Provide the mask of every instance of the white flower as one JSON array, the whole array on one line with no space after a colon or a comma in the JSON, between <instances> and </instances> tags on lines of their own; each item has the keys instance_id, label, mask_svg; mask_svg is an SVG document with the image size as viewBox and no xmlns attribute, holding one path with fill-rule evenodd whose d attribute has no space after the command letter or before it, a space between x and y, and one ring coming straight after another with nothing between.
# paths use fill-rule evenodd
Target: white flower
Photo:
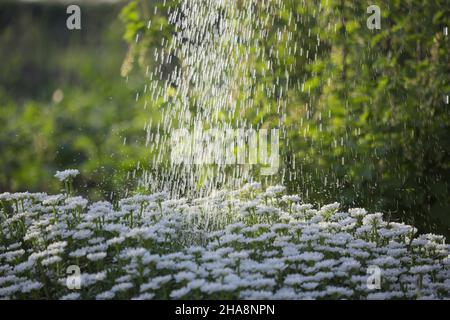
<instances>
[{"instance_id":1,"label":"white flower","mask_svg":"<svg viewBox=\"0 0 450 320\"><path fill-rule=\"evenodd\" d=\"M44 266L48 266L62 261L62 258L58 256L52 256L48 258L42 260L41 264Z\"/></svg>"},{"instance_id":2,"label":"white flower","mask_svg":"<svg viewBox=\"0 0 450 320\"><path fill-rule=\"evenodd\" d=\"M293 210L297 212L304 211L311 209L312 209L313 206L310 204L294 204L293 206Z\"/></svg>"},{"instance_id":3,"label":"white flower","mask_svg":"<svg viewBox=\"0 0 450 320\"><path fill-rule=\"evenodd\" d=\"M318 299L322 298L353 299L413 299L446 299L450 290L450 248L441 236L421 235L411 241L416 228L403 224L383 221L381 213L369 214L363 209L351 209L347 212L337 212L338 203L325 206L318 212L309 205L292 204L292 210L286 210L286 202L299 202L297 196L282 196L284 188L269 188L265 195L246 191L259 189L246 186L244 190L219 192L212 196L192 200L180 199L166 200L166 194L138 195L119 201L121 207L117 212L109 202L98 202L88 206L86 198L38 195L26 193L1 195L1 199L24 200L24 210L11 216L0 215L0 298L11 299L35 297L43 290L39 275L43 272L50 283L57 283L64 287L68 278L59 278L55 271L58 264L60 274L72 263L79 265L83 298L110 299L118 298L147 299L166 297L192 299L196 293L202 299L226 297L252 299ZM367 267L371 265L378 265L382 272L383 286L387 292L373 292L367 288ZM51 289L52 298L69 299L81 299L80 292L65 294ZM105 270L92 274L86 273L103 266ZM78 217L78 209L82 212L81 221L73 218ZM108 258L108 264L95 262ZM136 297L136 285L141 292ZM130 211L135 223L131 225ZM247 212L258 213L248 217ZM105 291L112 282L112 289Z\"/></svg>"},{"instance_id":4,"label":"white flower","mask_svg":"<svg viewBox=\"0 0 450 320\"><path fill-rule=\"evenodd\" d=\"M200 288L207 282L203 279L196 279L191 281L187 284L187 288L191 289L191 290Z\"/></svg>"},{"instance_id":5,"label":"white flower","mask_svg":"<svg viewBox=\"0 0 450 320\"><path fill-rule=\"evenodd\" d=\"M170 275L166 275L168 276L159 276L154 278L149 282L140 286L140 291L142 292L151 289L155 290L172 280L172 276Z\"/></svg>"},{"instance_id":6,"label":"white flower","mask_svg":"<svg viewBox=\"0 0 450 320\"><path fill-rule=\"evenodd\" d=\"M364 217L367 213L368 212L364 209L360 208L351 208L353 209L349 209L348 211L351 217L356 218Z\"/></svg>"},{"instance_id":7,"label":"white flower","mask_svg":"<svg viewBox=\"0 0 450 320\"><path fill-rule=\"evenodd\" d=\"M305 288L307 290L311 290L316 289L319 285L319 283L317 282L306 282L301 284L301 287Z\"/></svg>"},{"instance_id":8,"label":"white flower","mask_svg":"<svg viewBox=\"0 0 450 320\"><path fill-rule=\"evenodd\" d=\"M43 205L47 205L51 206L56 205L61 202L64 198L64 195L59 194L57 195L51 195L46 197L44 201L43 199Z\"/></svg>"},{"instance_id":9,"label":"white flower","mask_svg":"<svg viewBox=\"0 0 450 320\"><path fill-rule=\"evenodd\" d=\"M264 194L264 195L269 197L273 197L277 195L279 195L285 192L286 188L286 187L279 185L275 186L271 186L267 188Z\"/></svg>"},{"instance_id":10,"label":"white flower","mask_svg":"<svg viewBox=\"0 0 450 320\"><path fill-rule=\"evenodd\" d=\"M69 253L69 255L70 257L79 258L87 255L87 251L86 248L79 248L81 249L77 249Z\"/></svg>"},{"instance_id":11,"label":"white flower","mask_svg":"<svg viewBox=\"0 0 450 320\"><path fill-rule=\"evenodd\" d=\"M267 206L258 206L256 210L256 215L275 215L279 214L280 210L278 208Z\"/></svg>"},{"instance_id":12,"label":"white flower","mask_svg":"<svg viewBox=\"0 0 450 320\"><path fill-rule=\"evenodd\" d=\"M245 299L254 300L260 300L264 299L264 300L273 298L273 294L271 291L267 291L249 290L245 290L241 292L241 298Z\"/></svg>"},{"instance_id":13,"label":"white flower","mask_svg":"<svg viewBox=\"0 0 450 320\"><path fill-rule=\"evenodd\" d=\"M134 285L132 283L128 282L123 282L125 283L120 283L113 286L111 289L112 292L126 291L134 287Z\"/></svg>"},{"instance_id":14,"label":"white flower","mask_svg":"<svg viewBox=\"0 0 450 320\"><path fill-rule=\"evenodd\" d=\"M98 282L104 281L105 280L107 275L105 271L97 273L93 274L83 273L81 275L81 284L86 287L90 286Z\"/></svg>"},{"instance_id":15,"label":"white flower","mask_svg":"<svg viewBox=\"0 0 450 320\"><path fill-rule=\"evenodd\" d=\"M193 272L186 271L182 271L180 272L174 276L176 282L187 281L189 282L192 281L196 278L196 274Z\"/></svg>"},{"instance_id":16,"label":"white flower","mask_svg":"<svg viewBox=\"0 0 450 320\"><path fill-rule=\"evenodd\" d=\"M299 274L288 274L285 279L284 282L286 285L295 285L302 284L304 281L305 283L305 278L303 275Z\"/></svg>"},{"instance_id":17,"label":"white flower","mask_svg":"<svg viewBox=\"0 0 450 320\"><path fill-rule=\"evenodd\" d=\"M324 212L331 211L331 212L335 211L339 209L340 205L340 204L336 202L334 203L322 206L320 209L320 211Z\"/></svg>"},{"instance_id":18,"label":"white flower","mask_svg":"<svg viewBox=\"0 0 450 320\"><path fill-rule=\"evenodd\" d=\"M148 251L144 248L127 248L123 251L122 251L120 256L125 259L140 257L144 256L147 252Z\"/></svg>"},{"instance_id":19,"label":"white flower","mask_svg":"<svg viewBox=\"0 0 450 320\"><path fill-rule=\"evenodd\" d=\"M363 224L366 225L372 225L383 226L386 224L383 220L382 217L383 219L382 213L376 213L372 214L367 214L363 219Z\"/></svg>"},{"instance_id":20,"label":"white flower","mask_svg":"<svg viewBox=\"0 0 450 320\"><path fill-rule=\"evenodd\" d=\"M229 257L234 260L246 259L249 255L248 252L242 251L234 252L229 254Z\"/></svg>"},{"instance_id":21,"label":"white flower","mask_svg":"<svg viewBox=\"0 0 450 320\"><path fill-rule=\"evenodd\" d=\"M292 202L297 203L301 201L301 198L297 195L284 195L282 198L282 200L288 202Z\"/></svg>"},{"instance_id":22,"label":"white flower","mask_svg":"<svg viewBox=\"0 0 450 320\"><path fill-rule=\"evenodd\" d=\"M97 202L93 204L89 207L89 211L87 212L86 219L88 221L93 221L97 219L99 219L109 214L112 210L112 206L110 203L103 201L99 202Z\"/></svg>"},{"instance_id":23,"label":"white flower","mask_svg":"<svg viewBox=\"0 0 450 320\"><path fill-rule=\"evenodd\" d=\"M389 292L376 292L368 294L367 299L368 300L386 300L391 299L391 296Z\"/></svg>"},{"instance_id":24,"label":"white flower","mask_svg":"<svg viewBox=\"0 0 450 320\"><path fill-rule=\"evenodd\" d=\"M420 266L415 266L411 267L410 272L412 274L417 274L428 273L436 269L436 266L428 265L424 265Z\"/></svg>"},{"instance_id":25,"label":"white flower","mask_svg":"<svg viewBox=\"0 0 450 320\"><path fill-rule=\"evenodd\" d=\"M322 253L316 252L306 252L299 255L299 259L305 261L314 261L316 262L322 260L324 256Z\"/></svg>"},{"instance_id":26,"label":"white flower","mask_svg":"<svg viewBox=\"0 0 450 320\"><path fill-rule=\"evenodd\" d=\"M76 293L70 293L61 297L60 300L76 300L80 299L80 294L75 292Z\"/></svg>"},{"instance_id":27,"label":"white flower","mask_svg":"<svg viewBox=\"0 0 450 320\"><path fill-rule=\"evenodd\" d=\"M152 293L143 293L138 296L131 299L133 300L149 300L153 299L155 295Z\"/></svg>"},{"instance_id":28,"label":"white flower","mask_svg":"<svg viewBox=\"0 0 450 320\"><path fill-rule=\"evenodd\" d=\"M5 193L0 194L0 201L8 201L12 200L12 196L9 192L5 192Z\"/></svg>"},{"instance_id":29,"label":"white flower","mask_svg":"<svg viewBox=\"0 0 450 320\"><path fill-rule=\"evenodd\" d=\"M171 292L170 297L173 299L179 299L185 296L191 291L190 288L186 287L182 287L182 288L175 290Z\"/></svg>"},{"instance_id":30,"label":"white flower","mask_svg":"<svg viewBox=\"0 0 450 320\"><path fill-rule=\"evenodd\" d=\"M90 238L93 234L94 233L90 230L81 230L76 232L72 235L72 237L73 239L82 240L82 239L86 239Z\"/></svg>"},{"instance_id":31,"label":"white flower","mask_svg":"<svg viewBox=\"0 0 450 320\"><path fill-rule=\"evenodd\" d=\"M96 261L103 260L107 255L107 253L105 252L96 252L98 253L93 253L87 254L87 259L91 261Z\"/></svg>"},{"instance_id":32,"label":"white flower","mask_svg":"<svg viewBox=\"0 0 450 320\"><path fill-rule=\"evenodd\" d=\"M250 191L261 190L262 186L261 183L253 182L254 183L249 183L245 184L242 188L242 191Z\"/></svg>"},{"instance_id":33,"label":"white flower","mask_svg":"<svg viewBox=\"0 0 450 320\"><path fill-rule=\"evenodd\" d=\"M19 250L11 251L10 251L0 255L0 258L4 258L5 260L9 262L24 255L25 253L26 252L22 249Z\"/></svg>"},{"instance_id":34,"label":"white flower","mask_svg":"<svg viewBox=\"0 0 450 320\"><path fill-rule=\"evenodd\" d=\"M75 197L72 197L68 198L65 200L66 204L65 209L69 210L73 210L78 208L82 208L83 209L87 207L88 201L85 199L79 196Z\"/></svg>"},{"instance_id":35,"label":"white flower","mask_svg":"<svg viewBox=\"0 0 450 320\"><path fill-rule=\"evenodd\" d=\"M328 288L327 286L326 292L328 295L332 295L336 294L342 297L351 297L353 294L353 290L346 288L341 287L329 286Z\"/></svg>"},{"instance_id":36,"label":"white flower","mask_svg":"<svg viewBox=\"0 0 450 320\"><path fill-rule=\"evenodd\" d=\"M19 284L14 284L12 285L0 288L0 298L3 297L8 297L21 290L21 285Z\"/></svg>"},{"instance_id":37,"label":"white flower","mask_svg":"<svg viewBox=\"0 0 450 320\"><path fill-rule=\"evenodd\" d=\"M61 171L57 171L57 173L55 175L56 179L57 177L61 182L68 180L69 178L73 178L79 175L79 171L76 169L66 169L68 170Z\"/></svg>"},{"instance_id":38,"label":"white flower","mask_svg":"<svg viewBox=\"0 0 450 320\"><path fill-rule=\"evenodd\" d=\"M106 291L102 293L101 293L96 296L96 300L106 300L114 298L115 294L114 292L110 291Z\"/></svg>"},{"instance_id":39,"label":"white flower","mask_svg":"<svg viewBox=\"0 0 450 320\"><path fill-rule=\"evenodd\" d=\"M28 293L34 290L38 290L42 288L43 286L43 284L39 282L30 280L27 280L21 284L21 289L22 293Z\"/></svg>"},{"instance_id":40,"label":"white flower","mask_svg":"<svg viewBox=\"0 0 450 320\"><path fill-rule=\"evenodd\" d=\"M33 268L35 264L35 261L31 259L29 259L29 260L16 265L14 268L14 273L20 273Z\"/></svg>"},{"instance_id":41,"label":"white flower","mask_svg":"<svg viewBox=\"0 0 450 320\"><path fill-rule=\"evenodd\" d=\"M153 194L150 197L151 200L155 202L160 202L164 201L168 198L168 194L165 192L161 192Z\"/></svg>"},{"instance_id":42,"label":"white flower","mask_svg":"<svg viewBox=\"0 0 450 320\"><path fill-rule=\"evenodd\" d=\"M121 237L115 237L111 239L107 240L107 244L110 245L114 245L123 243L125 240L125 238L120 236Z\"/></svg>"}]
</instances>

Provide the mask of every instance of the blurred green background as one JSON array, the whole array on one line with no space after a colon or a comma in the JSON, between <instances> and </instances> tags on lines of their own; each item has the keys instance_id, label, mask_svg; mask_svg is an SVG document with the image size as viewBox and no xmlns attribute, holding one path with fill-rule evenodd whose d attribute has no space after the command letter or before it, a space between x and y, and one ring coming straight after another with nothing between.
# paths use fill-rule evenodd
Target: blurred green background
<instances>
[{"instance_id":1,"label":"blurred green background","mask_svg":"<svg viewBox=\"0 0 450 320\"><path fill-rule=\"evenodd\" d=\"M118 17L121 8L121 4L82 4L82 30L69 31L66 27L66 6L55 2L26 3L17 1L0 1L0 9L0 191L17 191L21 190L55 192L59 191L60 185L53 176L56 170L76 167L83 173L78 182L78 189L96 199L110 196L112 191L124 194L128 182L127 175L146 154L141 140L145 138L144 123L149 114L135 104L136 89L144 84L138 77L122 78L119 71L127 51L127 45L122 39L124 28Z\"/></svg>"},{"instance_id":2,"label":"blurred green background","mask_svg":"<svg viewBox=\"0 0 450 320\"><path fill-rule=\"evenodd\" d=\"M366 27L368 1L333 0L287 0L277 14L265 40L259 43L267 53L265 61L255 59L256 79L253 90L257 106L264 111L257 116L251 112L247 115L256 125L264 115L266 126L277 126L276 101L264 94L265 87L285 81L287 69L291 85L286 104L287 139L282 140L282 153L286 160L281 172L290 191L300 193L306 201L321 203L339 201L345 206L359 206L384 212L393 220L413 223L423 232L438 232L450 236L450 105L445 103L444 96L450 92L449 36L445 36L443 30L450 25L450 8L448 0L405 0L375 1L381 7L382 29L371 31ZM143 75L147 65L151 65L152 48L158 46L162 37L169 37L173 29L167 22L167 7L162 7L163 2L174 5L176 1L137 0L95 5L83 5L83 30L71 32L65 28L66 7L59 4L0 2L0 191L58 191L59 185L52 177L55 170L71 167L80 169L82 176L77 182L79 190L95 199L121 196L135 187L136 163L145 168L149 155L145 147L144 123L151 118L156 119L161 104L154 100L145 111L135 100L136 93L141 93L145 82ZM302 55L285 49L294 43L304 50ZM269 75L263 71L269 59L275 71ZM148 18L157 22L147 29ZM137 34L142 40L135 44ZM261 10L260 18L268 14Z\"/></svg>"}]
</instances>

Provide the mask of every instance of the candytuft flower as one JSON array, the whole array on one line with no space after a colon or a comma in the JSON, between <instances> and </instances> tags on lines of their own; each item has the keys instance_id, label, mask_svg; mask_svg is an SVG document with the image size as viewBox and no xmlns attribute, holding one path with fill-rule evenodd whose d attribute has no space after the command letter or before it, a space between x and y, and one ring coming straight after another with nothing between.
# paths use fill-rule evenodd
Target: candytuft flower
<instances>
[{"instance_id":1,"label":"candytuft flower","mask_svg":"<svg viewBox=\"0 0 450 320\"><path fill-rule=\"evenodd\" d=\"M449 247L442 236L428 234L414 237L415 228L402 223L386 222L381 213L370 214L363 209L350 209L346 212L338 212L339 206L336 202L316 210L309 204L302 204L297 196L283 196L285 189L279 186L258 192L260 185L230 192L222 191L200 199L168 199L168 194L135 195L122 200L116 205L106 202L98 202L89 205L88 200L71 194L51 196L44 195L34 196L28 193L2 194L2 199L18 205L13 216L0 214L0 299L35 298L42 292L42 275L53 299L218 299L381 299L448 299L450 295L450 264ZM383 292L372 292L367 286L368 268L374 266L382 270ZM80 286L84 291L74 292L68 287L72 284ZM66 188L72 181L66 180Z\"/></svg>"},{"instance_id":2,"label":"candytuft flower","mask_svg":"<svg viewBox=\"0 0 450 320\"><path fill-rule=\"evenodd\" d=\"M54 176L62 182L63 182L67 180L72 179L79 175L79 170L75 169L66 169L68 170L61 171L57 171L56 175Z\"/></svg>"}]
</instances>

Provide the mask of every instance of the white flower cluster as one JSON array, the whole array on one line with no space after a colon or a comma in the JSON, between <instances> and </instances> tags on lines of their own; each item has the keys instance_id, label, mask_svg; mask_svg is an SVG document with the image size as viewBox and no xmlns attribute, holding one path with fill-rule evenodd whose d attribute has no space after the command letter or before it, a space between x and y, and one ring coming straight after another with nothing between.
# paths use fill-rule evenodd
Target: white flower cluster
<instances>
[{"instance_id":1,"label":"white flower cluster","mask_svg":"<svg viewBox=\"0 0 450 320\"><path fill-rule=\"evenodd\" d=\"M73 179L75 177L79 175L79 171L76 169L66 169L68 170L61 171L57 171L55 175L56 178L63 182L71 178Z\"/></svg>"},{"instance_id":2,"label":"white flower cluster","mask_svg":"<svg viewBox=\"0 0 450 320\"><path fill-rule=\"evenodd\" d=\"M167 199L167 194L141 195L125 199L116 204L101 202L90 204L83 198L66 195L50 196L43 194L2 194L0 212L0 299L186 299L450 299L450 267L449 248L443 237L429 234L418 235L416 229L406 224L384 221L380 213L370 214L363 209L341 210L337 202L316 210L312 205L301 203L301 197L284 195L285 188L278 186L263 190L259 184L253 184L236 191L223 191L202 199ZM68 276L67 268L74 265L80 267L79 291L67 285ZM372 274L367 270L374 266L379 269L379 287L368 286Z\"/></svg>"}]
</instances>

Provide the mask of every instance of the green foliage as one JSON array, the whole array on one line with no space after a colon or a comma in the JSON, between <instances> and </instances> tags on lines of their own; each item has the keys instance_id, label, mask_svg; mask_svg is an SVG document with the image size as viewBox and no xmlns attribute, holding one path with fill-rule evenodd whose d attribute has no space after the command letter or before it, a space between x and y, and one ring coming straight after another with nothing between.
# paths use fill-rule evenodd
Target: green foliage
<instances>
[{"instance_id":1,"label":"green foliage","mask_svg":"<svg viewBox=\"0 0 450 320\"><path fill-rule=\"evenodd\" d=\"M35 191L56 192L60 190L53 177L54 171L74 167L82 171L82 176L76 179L76 189L97 199L121 196L135 188L136 180L130 178L139 162L144 162L146 156L144 122L152 114L135 103L136 89L142 85L142 76L132 74L126 79L120 78L120 67L127 47L120 41L123 28L118 18L119 6L83 7L83 29L79 31L68 31L65 27L66 7L47 5L1 4L0 9L0 20L7 25L0 32L0 56L4 66L0 75L0 121L2 125L0 131L0 191ZM7 15L12 15L16 18L9 21Z\"/></svg>"},{"instance_id":2,"label":"green foliage","mask_svg":"<svg viewBox=\"0 0 450 320\"><path fill-rule=\"evenodd\" d=\"M309 125L306 135L306 151L303 144L295 144L294 148L305 160L303 170L308 178L304 183L292 182L305 191L311 183L318 192L313 192L313 197L319 201L338 199L350 205L363 205L372 209L390 211L394 218L416 223L423 231L437 230L449 234L450 220L450 206L448 185L450 174L448 165L450 145L448 137L450 121L450 115L442 97L450 89L448 79L449 66L448 42L443 35L445 16L442 12L446 4L442 1L422 3L417 1L397 2L381 5L382 27L380 31L369 31L366 27L366 3L339 1L325 6L314 27L321 40L329 45L329 49L319 53L319 59L310 63L310 83L319 84L312 88ZM326 185L326 178L329 184L329 194L324 195L321 186ZM336 32L325 32L327 25L336 25ZM424 17L434 17L434 19L424 21Z\"/></svg>"},{"instance_id":3,"label":"green foliage","mask_svg":"<svg viewBox=\"0 0 450 320\"><path fill-rule=\"evenodd\" d=\"M444 93L449 92L449 41L443 34L443 28L448 25L448 13L445 1L384 1L379 4L381 11L381 30L369 30L366 26L368 1L312 1L290 0L285 2L275 15L259 10L260 19L270 18L274 21L264 38L256 44L265 48L266 56L252 61L256 77L252 90L259 113L249 111L246 116L254 124L263 121L265 127L278 125L277 104L281 92L269 97L264 89L271 86L282 87L289 81L289 90L284 96L286 118L282 124L287 130L288 138L284 139L282 152L287 161L283 180L292 191L299 192L307 200L322 203L337 200L348 206L363 206L370 209L388 212L392 219L413 223L423 231L437 231L450 235L449 159L450 145L450 115L443 99ZM145 30L145 38L161 39L157 30ZM136 9L146 1L135 1L123 14ZM132 23L126 34L131 44L134 27ZM271 73L264 72L269 61L274 67ZM168 12L158 11L162 20Z\"/></svg>"}]
</instances>

